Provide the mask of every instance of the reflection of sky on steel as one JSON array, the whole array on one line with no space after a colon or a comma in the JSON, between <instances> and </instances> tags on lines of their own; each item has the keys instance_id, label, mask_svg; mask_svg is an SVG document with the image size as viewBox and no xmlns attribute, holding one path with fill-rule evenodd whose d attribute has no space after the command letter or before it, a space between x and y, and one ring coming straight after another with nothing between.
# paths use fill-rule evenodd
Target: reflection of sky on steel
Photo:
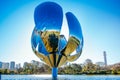
<instances>
[{"instance_id":1,"label":"reflection of sky on steel","mask_svg":"<svg viewBox=\"0 0 120 80\"><path fill-rule=\"evenodd\" d=\"M35 26L32 35L31 40L32 48L35 54L43 61L52 68L52 73L54 78L55 77L57 76L57 67L59 67L68 62L70 62L74 61L80 57L82 51L83 43L83 37L81 27L79 22L76 17L75 17L73 13L69 12L66 13L66 19L68 24L69 36L68 40L66 40L66 36L65 38L64 34L60 34L63 21L63 13L62 9L58 4L51 2L46 2L39 5L35 8L34 16ZM76 52L76 54L71 54L74 52Z\"/></svg>"},{"instance_id":2,"label":"reflection of sky on steel","mask_svg":"<svg viewBox=\"0 0 120 80\"><path fill-rule=\"evenodd\" d=\"M31 40L32 46L32 48L35 53L40 59L46 63L51 67L59 67L66 63L66 62L70 62L76 60L80 55L82 51L83 43L83 38L80 24L76 17L75 17L73 13L69 12L66 13L67 23L68 23L69 37L67 42L65 35L64 37L64 34L61 35L60 33L62 25L63 17L63 13L62 9L58 4L51 2L45 2L47 3L43 3L36 7L34 15L35 25L35 27L33 31ZM78 53L74 54L71 53L76 52Z\"/></svg>"}]
</instances>

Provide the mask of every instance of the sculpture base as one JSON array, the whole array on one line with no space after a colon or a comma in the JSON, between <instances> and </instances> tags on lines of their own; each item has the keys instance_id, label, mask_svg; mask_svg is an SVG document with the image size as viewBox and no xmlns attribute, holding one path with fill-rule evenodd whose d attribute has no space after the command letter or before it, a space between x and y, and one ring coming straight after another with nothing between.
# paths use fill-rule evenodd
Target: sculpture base
<instances>
[{"instance_id":1,"label":"sculpture base","mask_svg":"<svg viewBox=\"0 0 120 80\"><path fill-rule=\"evenodd\" d=\"M53 78L57 78L58 70L58 68L54 67L52 69L52 76Z\"/></svg>"}]
</instances>

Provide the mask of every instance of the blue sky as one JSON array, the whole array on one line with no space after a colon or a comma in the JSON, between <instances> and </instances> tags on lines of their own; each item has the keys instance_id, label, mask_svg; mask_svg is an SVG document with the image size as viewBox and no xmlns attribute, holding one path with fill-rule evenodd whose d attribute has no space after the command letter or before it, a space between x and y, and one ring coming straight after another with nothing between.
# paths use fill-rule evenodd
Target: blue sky
<instances>
[{"instance_id":1,"label":"blue sky","mask_svg":"<svg viewBox=\"0 0 120 80\"><path fill-rule=\"evenodd\" d=\"M84 41L84 45L82 54L79 59L74 62L78 63L83 63L87 58L91 59L94 63L99 61L103 61L103 51L107 51L107 56L108 64L112 64L120 62L120 4L119 6L120 2L119 0L92 0L75 0L77 1L69 0L49 0L58 3L63 9L64 15L64 19L63 23L62 32L67 38L68 34L68 28L65 15L66 12L72 12L78 19L81 25L83 33ZM0 61L4 62L15 61L17 62L15 63L22 63L26 61L29 62L32 60L38 60L39 62L39 58L35 55L34 54L31 48L31 36L34 26L35 26L33 16L35 7L39 4L48 0L43 0L45 1L39 0L1 0L0 5Z\"/></svg>"}]
</instances>

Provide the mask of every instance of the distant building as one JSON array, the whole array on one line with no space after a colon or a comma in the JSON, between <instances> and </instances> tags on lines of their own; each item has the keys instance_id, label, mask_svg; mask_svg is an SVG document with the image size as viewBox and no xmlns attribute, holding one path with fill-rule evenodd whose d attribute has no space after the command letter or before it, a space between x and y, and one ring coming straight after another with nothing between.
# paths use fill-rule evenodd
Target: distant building
<instances>
[{"instance_id":1,"label":"distant building","mask_svg":"<svg viewBox=\"0 0 120 80\"><path fill-rule=\"evenodd\" d=\"M38 61L33 60L32 59L31 64L37 66L38 67L42 67L43 65L44 64Z\"/></svg>"},{"instance_id":2,"label":"distant building","mask_svg":"<svg viewBox=\"0 0 120 80\"><path fill-rule=\"evenodd\" d=\"M2 68L5 69L9 69L9 63L8 62L6 63L2 63Z\"/></svg>"},{"instance_id":3,"label":"distant building","mask_svg":"<svg viewBox=\"0 0 120 80\"><path fill-rule=\"evenodd\" d=\"M26 62L24 62L23 67L24 69L26 67L28 63Z\"/></svg>"},{"instance_id":4,"label":"distant building","mask_svg":"<svg viewBox=\"0 0 120 80\"><path fill-rule=\"evenodd\" d=\"M88 64L92 64L92 60L90 59L86 59L84 64L87 65Z\"/></svg>"},{"instance_id":5,"label":"distant building","mask_svg":"<svg viewBox=\"0 0 120 80\"><path fill-rule=\"evenodd\" d=\"M20 64L16 64L16 69L20 69L21 68L21 64L19 63Z\"/></svg>"},{"instance_id":6,"label":"distant building","mask_svg":"<svg viewBox=\"0 0 120 80\"><path fill-rule=\"evenodd\" d=\"M101 67L104 67L105 65L105 63L103 62L96 62L95 64Z\"/></svg>"},{"instance_id":7,"label":"distant building","mask_svg":"<svg viewBox=\"0 0 120 80\"><path fill-rule=\"evenodd\" d=\"M2 67L2 62L0 62L0 70Z\"/></svg>"},{"instance_id":8,"label":"distant building","mask_svg":"<svg viewBox=\"0 0 120 80\"><path fill-rule=\"evenodd\" d=\"M10 70L15 70L15 63L16 62L12 61L10 63Z\"/></svg>"},{"instance_id":9,"label":"distant building","mask_svg":"<svg viewBox=\"0 0 120 80\"><path fill-rule=\"evenodd\" d=\"M107 58L106 51L103 52L103 53L105 66L107 66Z\"/></svg>"},{"instance_id":10,"label":"distant building","mask_svg":"<svg viewBox=\"0 0 120 80\"><path fill-rule=\"evenodd\" d=\"M33 61L32 59L31 64L36 65L37 65L36 61L34 59Z\"/></svg>"}]
</instances>

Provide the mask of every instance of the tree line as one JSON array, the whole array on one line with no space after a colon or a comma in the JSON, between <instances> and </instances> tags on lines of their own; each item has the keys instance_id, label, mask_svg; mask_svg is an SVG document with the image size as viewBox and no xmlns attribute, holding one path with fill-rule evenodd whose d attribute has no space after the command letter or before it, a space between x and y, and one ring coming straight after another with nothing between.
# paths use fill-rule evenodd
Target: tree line
<instances>
[{"instance_id":1,"label":"tree line","mask_svg":"<svg viewBox=\"0 0 120 80\"><path fill-rule=\"evenodd\" d=\"M89 63L81 64L75 64L77 63L65 65L64 67L60 67L58 70L58 74L120 74L120 63L118 63L113 65L103 66L102 67L98 65L91 63L93 62L87 62ZM27 64L27 65L22 68L16 69L17 70L12 70L12 71L8 69L0 69L0 74L22 74L20 75L24 74L22 75L27 74L51 74L51 68L45 64L44 64L40 67L36 66L38 65L33 65L30 63Z\"/></svg>"}]
</instances>

